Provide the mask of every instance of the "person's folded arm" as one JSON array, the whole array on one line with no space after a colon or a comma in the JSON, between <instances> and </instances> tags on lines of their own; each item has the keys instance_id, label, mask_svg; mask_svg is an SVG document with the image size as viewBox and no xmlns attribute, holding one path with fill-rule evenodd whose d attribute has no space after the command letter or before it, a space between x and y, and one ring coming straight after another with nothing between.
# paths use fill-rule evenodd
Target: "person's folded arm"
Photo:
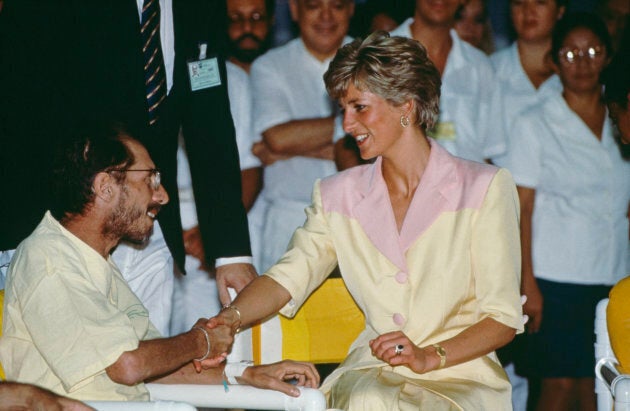
<instances>
[{"instance_id":1,"label":"person's folded arm","mask_svg":"<svg viewBox=\"0 0 630 411\"><path fill-rule=\"evenodd\" d=\"M334 125L334 117L326 117L324 118L317 118L296 120L292 120L269 128L262 133L264 142L271 151L276 154L295 155L304 155L326 146L331 146L333 141Z\"/></svg>"}]
</instances>

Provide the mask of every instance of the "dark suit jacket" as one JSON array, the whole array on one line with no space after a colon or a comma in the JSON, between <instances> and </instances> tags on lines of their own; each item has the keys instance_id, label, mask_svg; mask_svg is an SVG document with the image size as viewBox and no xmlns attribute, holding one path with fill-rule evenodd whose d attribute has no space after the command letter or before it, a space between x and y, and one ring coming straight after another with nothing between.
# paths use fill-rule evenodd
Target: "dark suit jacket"
<instances>
[{"instance_id":1,"label":"dark suit jacket","mask_svg":"<svg viewBox=\"0 0 630 411\"><path fill-rule=\"evenodd\" d=\"M246 214L241 202L240 176L233 124L228 102L225 66L221 60L222 85L192 93L189 83L186 62L199 56L198 43L208 43L208 57L218 54L225 27L224 0L173 0L176 57L172 90L161 110L158 126L148 127L147 119L138 11L135 0L88 1L82 0L6 0L0 19L0 169L3 183L0 204L0 250L13 248L34 229L49 205L51 157L55 144L72 135L82 121L89 118L114 119L125 123L136 137L145 144L154 161L163 171L163 183L172 200L158 215L167 243L179 266L183 268L184 254L176 179L177 170L176 159L178 130L182 127L189 159L199 221L207 259L250 254Z\"/></svg>"}]
</instances>

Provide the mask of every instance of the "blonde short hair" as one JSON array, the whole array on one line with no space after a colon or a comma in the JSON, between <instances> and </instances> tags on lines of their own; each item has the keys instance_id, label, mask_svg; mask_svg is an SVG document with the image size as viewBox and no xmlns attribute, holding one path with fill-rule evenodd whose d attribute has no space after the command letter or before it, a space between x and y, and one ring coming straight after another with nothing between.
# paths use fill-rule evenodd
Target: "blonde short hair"
<instances>
[{"instance_id":1,"label":"blonde short hair","mask_svg":"<svg viewBox=\"0 0 630 411\"><path fill-rule=\"evenodd\" d=\"M428 57L425 48L415 40L402 37L390 37L386 31L376 31L364 40L358 39L340 48L323 77L330 97L337 100L345 96L350 84L354 85L357 89L374 93L395 106L399 106L410 100L415 101L415 122L425 130L433 127L438 118L441 81L440 73Z\"/></svg>"}]
</instances>

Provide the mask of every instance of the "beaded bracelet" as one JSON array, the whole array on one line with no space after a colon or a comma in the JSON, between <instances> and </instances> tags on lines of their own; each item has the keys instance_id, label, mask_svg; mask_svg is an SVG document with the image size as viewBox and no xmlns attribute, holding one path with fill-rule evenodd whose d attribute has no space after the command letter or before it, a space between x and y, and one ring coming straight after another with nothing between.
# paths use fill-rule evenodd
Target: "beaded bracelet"
<instances>
[{"instance_id":1,"label":"beaded bracelet","mask_svg":"<svg viewBox=\"0 0 630 411\"><path fill-rule=\"evenodd\" d=\"M198 359L194 359L194 361L202 361L209 357L211 351L211 347L209 335L207 331L203 328L198 326L195 326L191 329L196 329L201 331L204 335L206 340L207 346L207 350L205 354L205 355Z\"/></svg>"}]
</instances>

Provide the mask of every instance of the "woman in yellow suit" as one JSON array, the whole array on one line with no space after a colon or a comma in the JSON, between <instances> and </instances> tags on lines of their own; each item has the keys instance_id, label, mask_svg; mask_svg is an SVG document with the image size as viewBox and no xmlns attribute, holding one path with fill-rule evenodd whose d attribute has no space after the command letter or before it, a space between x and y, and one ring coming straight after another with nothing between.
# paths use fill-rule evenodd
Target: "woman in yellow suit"
<instances>
[{"instance_id":1,"label":"woman in yellow suit","mask_svg":"<svg viewBox=\"0 0 630 411\"><path fill-rule=\"evenodd\" d=\"M520 259L517 194L508 171L454 157L426 137L425 130L432 127L438 115L440 75L418 42L377 32L363 41L358 40L340 49L324 77L330 95L339 101L344 112L343 129L355 139L363 159L376 159L372 164L355 167L316 183L304 226L296 231L285 255L262 276L255 280L211 322L229 324L235 329L278 311L290 317L338 264L347 287L366 317L366 328L352 345L345 361L322 385L332 407L354 410L448 410L452 409L509 410L511 387L493 351L508 342L523 328L520 301Z\"/></svg>"}]
</instances>

